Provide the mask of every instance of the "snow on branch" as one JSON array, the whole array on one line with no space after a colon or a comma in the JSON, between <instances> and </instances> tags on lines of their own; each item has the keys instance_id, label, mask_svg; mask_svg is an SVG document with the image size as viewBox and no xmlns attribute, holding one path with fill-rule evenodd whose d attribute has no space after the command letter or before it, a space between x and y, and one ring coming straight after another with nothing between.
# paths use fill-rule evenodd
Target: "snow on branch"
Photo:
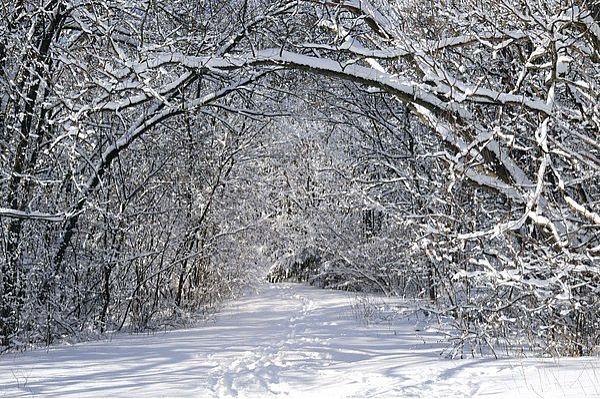
<instances>
[{"instance_id":1,"label":"snow on branch","mask_svg":"<svg viewBox=\"0 0 600 399\"><path fill-rule=\"evenodd\" d=\"M372 49L365 47L355 38L348 36L344 43L337 45L310 43L304 43L301 47L334 51L347 51L353 54L366 57L391 60L412 56L425 52L433 52L449 48L459 47L477 43L485 43L491 46L495 49L498 48L490 42L500 42L504 46L506 42L511 42L528 37L525 33L518 31L511 31L507 32L487 32L474 35L464 35L446 38L439 40L427 40L424 45L414 42L412 42L403 48L394 48Z\"/></svg>"},{"instance_id":2,"label":"snow on branch","mask_svg":"<svg viewBox=\"0 0 600 399\"><path fill-rule=\"evenodd\" d=\"M445 93L454 97L459 96L455 100L496 105L512 105L521 106L535 112L540 112L550 116L552 110L544 101L522 95L509 94L481 87L473 87L454 79L451 86L447 85L440 85L435 93L431 92L429 86L405 79L396 75L390 74L378 69L361 66L353 62L340 62L329 59L315 57L277 49L268 49L258 52L256 57L245 59L248 64L270 63L304 69L325 74L333 75L384 89L386 91L399 96L408 102L413 102L425 106L434 108L438 111L454 113L464 119L471 120L471 113L455 102L442 100L437 95ZM234 65L234 60L224 63L212 60L212 65ZM439 74L430 71L433 76L440 78ZM437 91L445 88L444 93L438 93ZM460 89L461 93L455 93L456 89Z\"/></svg>"},{"instance_id":3,"label":"snow on branch","mask_svg":"<svg viewBox=\"0 0 600 399\"><path fill-rule=\"evenodd\" d=\"M426 106L439 112L449 112L467 120L472 119L471 113L458 103L465 102L483 103L494 105L512 105L521 106L532 111L550 115L550 107L542 100L520 95L505 93L482 87L473 87L456 79L452 80L451 85L442 82L442 76L437 72L430 69L426 71L429 78L439 83L434 90L429 86L388 73L379 68L361 66L354 61L342 62L331 59L311 56L283 50L278 48L261 50L254 55L219 57L204 57L190 56L180 53L159 53L155 57L133 66L137 74L169 64L178 64L191 69L222 70L238 69L249 66L267 65L291 67L339 77L380 88L403 99L404 101ZM449 96L455 101L447 101L439 97L440 94ZM122 107L124 104L109 104L114 107Z\"/></svg>"},{"instance_id":4,"label":"snow on branch","mask_svg":"<svg viewBox=\"0 0 600 399\"><path fill-rule=\"evenodd\" d=\"M454 113L465 119L471 119L471 113L457 104L447 102L441 99L422 85L379 70L351 63L341 63L334 60L314 57L278 49L266 49L257 53L256 57L246 59L246 64L271 64L307 70L325 75L331 75L382 89L392 94L396 95L404 101L421 105L437 111Z\"/></svg>"},{"instance_id":5,"label":"snow on branch","mask_svg":"<svg viewBox=\"0 0 600 399\"><path fill-rule=\"evenodd\" d=\"M57 223L62 222L71 216L67 214L54 214L44 213L36 211L30 212L6 208L0 208L0 217L4 217L14 219L31 220L35 220L51 222Z\"/></svg>"}]
</instances>

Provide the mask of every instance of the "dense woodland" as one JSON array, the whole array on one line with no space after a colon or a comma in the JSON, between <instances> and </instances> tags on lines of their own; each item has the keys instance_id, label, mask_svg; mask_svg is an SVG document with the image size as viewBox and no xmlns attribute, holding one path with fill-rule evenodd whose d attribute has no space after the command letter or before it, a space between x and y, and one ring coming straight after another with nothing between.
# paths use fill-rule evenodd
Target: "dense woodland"
<instances>
[{"instance_id":1,"label":"dense woodland","mask_svg":"<svg viewBox=\"0 0 600 399\"><path fill-rule=\"evenodd\" d=\"M179 325L264 278L267 272L285 277L294 274L316 285L412 298L451 324L451 340L458 354L463 347L493 348L517 345L555 355L598 354L600 327L600 1L587 0L0 0L0 351L49 344L68 337L83 338L118 330L135 331Z\"/></svg>"}]
</instances>

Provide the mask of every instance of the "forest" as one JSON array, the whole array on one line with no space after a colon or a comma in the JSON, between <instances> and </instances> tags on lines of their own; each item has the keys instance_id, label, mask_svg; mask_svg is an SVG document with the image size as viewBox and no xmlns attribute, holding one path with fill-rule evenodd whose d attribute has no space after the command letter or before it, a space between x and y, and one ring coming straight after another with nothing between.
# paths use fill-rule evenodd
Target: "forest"
<instances>
[{"instance_id":1,"label":"forest","mask_svg":"<svg viewBox=\"0 0 600 399\"><path fill-rule=\"evenodd\" d=\"M302 280L318 287L367 292L418 300L419 306L451 323L450 342L457 354L465 348L521 347L555 356L595 355L600 347L600 4L599 0L0 0L0 353L52 344L66 338L91 339L112 331L143 331L184 324L260 281Z\"/></svg>"}]
</instances>

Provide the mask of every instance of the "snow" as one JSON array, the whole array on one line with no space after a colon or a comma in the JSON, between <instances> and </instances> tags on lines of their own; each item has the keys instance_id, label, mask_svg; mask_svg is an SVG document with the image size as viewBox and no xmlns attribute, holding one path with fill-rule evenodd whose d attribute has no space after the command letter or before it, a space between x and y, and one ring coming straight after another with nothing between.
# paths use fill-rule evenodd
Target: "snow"
<instances>
[{"instance_id":1,"label":"snow","mask_svg":"<svg viewBox=\"0 0 600 399\"><path fill-rule=\"evenodd\" d=\"M163 333L134 335L118 334L107 340L15 354L4 354L0 359L0 397L225 397L229 396L250 397L279 396L294 397L415 397L571 397L575 398L600 397L600 358L551 359L515 358L497 360L486 358L449 360L439 355L446 345L440 337L414 318L387 321L379 324L365 323L355 317L357 301L345 292L322 290L291 284L262 286L257 293L229 303L215 319L200 327Z\"/></svg>"},{"instance_id":2,"label":"snow","mask_svg":"<svg viewBox=\"0 0 600 399\"><path fill-rule=\"evenodd\" d=\"M53 214L45 213L37 211L23 211L15 209L6 208L0 207L0 217L3 217L19 219L40 220L51 222L62 222L67 219L67 215L61 214Z\"/></svg>"}]
</instances>

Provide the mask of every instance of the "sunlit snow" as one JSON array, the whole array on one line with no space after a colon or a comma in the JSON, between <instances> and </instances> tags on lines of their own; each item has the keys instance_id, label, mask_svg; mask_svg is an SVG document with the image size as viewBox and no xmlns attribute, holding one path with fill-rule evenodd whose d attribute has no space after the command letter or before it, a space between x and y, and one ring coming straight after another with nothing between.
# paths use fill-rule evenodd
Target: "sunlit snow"
<instances>
[{"instance_id":1,"label":"sunlit snow","mask_svg":"<svg viewBox=\"0 0 600 399\"><path fill-rule=\"evenodd\" d=\"M215 320L196 328L154 334L116 335L110 340L53 348L18 354L6 354L0 357L0 397L221 397L236 396L329 397L512 397L570 397L575 398L600 397L600 358L543 359L523 358L500 359L484 358L450 360L439 355L447 345L435 332L421 332L421 322L414 317L378 323L365 323L351 294L290 284L264 286L256 293L229 303Z\"/></svg>"}]
</instances>

